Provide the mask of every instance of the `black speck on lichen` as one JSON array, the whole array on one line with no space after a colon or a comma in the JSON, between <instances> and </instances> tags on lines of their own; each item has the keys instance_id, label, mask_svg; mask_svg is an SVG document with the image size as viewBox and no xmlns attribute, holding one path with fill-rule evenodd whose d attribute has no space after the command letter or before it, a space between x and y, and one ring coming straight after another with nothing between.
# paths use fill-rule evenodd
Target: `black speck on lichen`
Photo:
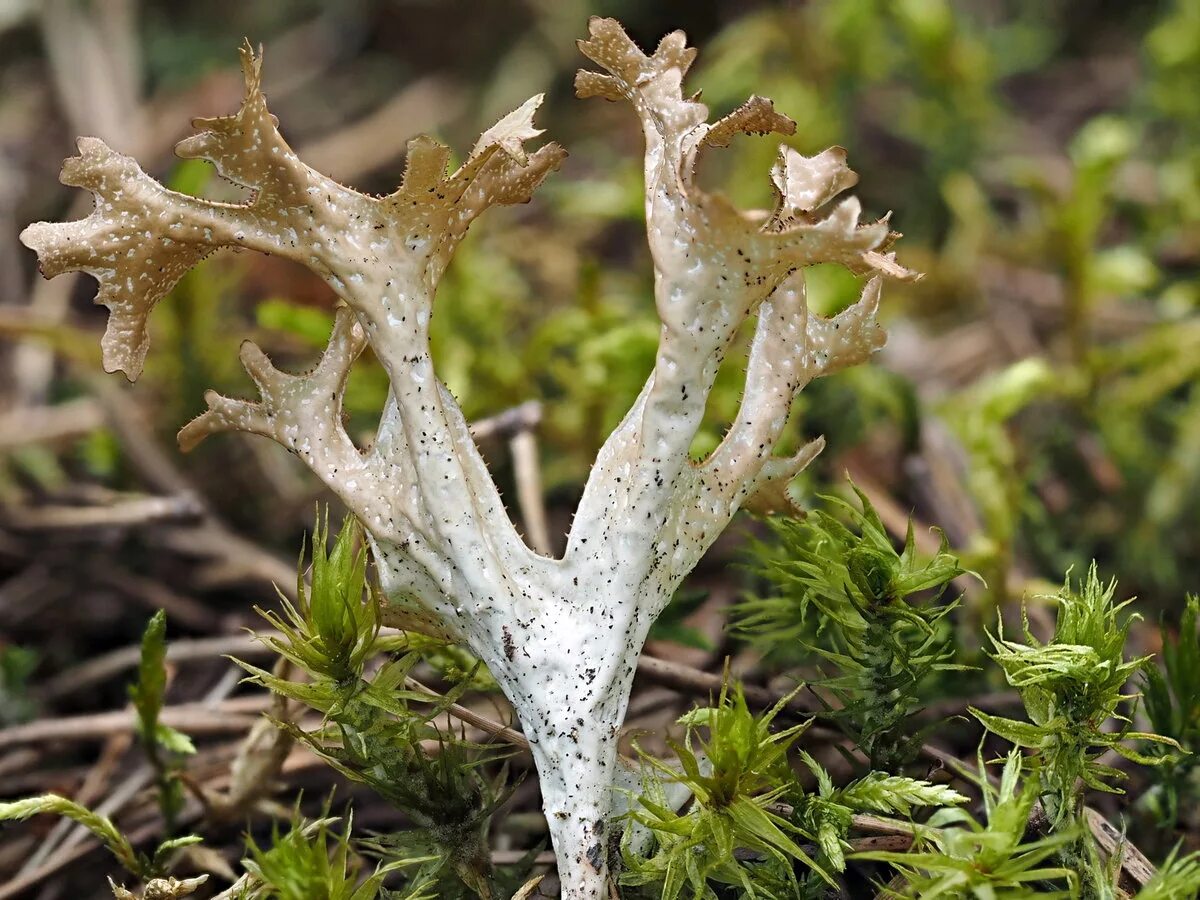
<instances>
[{"instance_id":1,"label":"black speck on lichen","mask_svg":"<svg viewBox=\"0 0 1200 900\"><path fill-rule=\"evenodd\" d=\"M602 842L597 842L588 848L587 853L587 858L590 865L598 872L603 870L604 856L604 851Z\"/></svg>"}]
</instances>

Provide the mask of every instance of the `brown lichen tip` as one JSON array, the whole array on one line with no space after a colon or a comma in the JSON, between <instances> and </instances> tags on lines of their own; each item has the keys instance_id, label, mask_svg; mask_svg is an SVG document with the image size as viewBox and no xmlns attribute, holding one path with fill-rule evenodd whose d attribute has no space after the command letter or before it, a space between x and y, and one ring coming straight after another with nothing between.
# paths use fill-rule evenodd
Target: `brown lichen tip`
<instances>
[{"instance_id":1,"label":"brown lichen tip","mask_svg":"<svg viewBox=\"0 0 1200 900\"><path fill-rule=\"evenodd\" d=\"M720 148L728 146L737 134L757 135L761 136L773 133L792 136L796 130L796 122L790 118L775 111L773 103L770 99L754 95L728 115L721 119L705 132L703 141L706 145Z\"/></svg>"},{"instance_id":2,"label":"brown lichen tip","mask_svg":"<svg viewBox=\"0 0 1200 900\"><path fill-rule=\"evenodd\" d=\"M141 373L148 346L146 321L153 308L190 268L221 247L242 247L280 255L303 263L336 286L361 279L362 255L353 245L367 244L376 251L437 256L441 268L471 221L489 206L523 202L566 154L554 143L528 154L523 143L542 133L531 124L542 95L535 96L484 133L461 168L446 178L447 150L426 137L414 140L403 200L369 197L334 182L302 163L281 135L261 89L262 54L247 43L240 50L246 90L239 110L232 115L194 120L199 133L178 142L178 156L210 160L222 177L253 191L252 199L243 204L214 203L169 191L145 173L133 159L116 152L95 137L79 139L79 155L64 162L62 182L92 191L96 207L86 219L63 223L36 223L23 230L20 240L38 253L42 272L47 278L69 271L85 271L100 282L95 302L110 307L110 318L102 343L105 370L123 370L132 381ZM370 301L349 298L358 313L371 317ZM409 242L414 227L437 232L428 239ZM355 232L373 228L369 240Z\"/></svg>"},{"instance_id":3,"label":"brown lichen tip","mask_svg":"<svg viewBox=\"0 0 1200 900\"><path fill-rule=\"evenodd\" d=\"M713 234L714 244L743 245L756 258L774 260L773 273L755 285L771 287L792 268L834 261L861 275L879 271L891 277L913 277L905 268L863 254L884 249L888 240L887 220L861 223L861 207L853 196L827 210L823 209L839 194L855 184L858 176L845 164L845 150L835 147L809 158L788 147L781 147L779 159L770 174L777 194L776 210L766 220L734 210L721 198L705 194L695 183L693 172L701 149L726 147L736 134L794 134L795 122L775 110L772 101L755 95L726 117L709 124L707 107L693 97L685 97L682 80L696 56L681 31L666 35L652 56L642 52L614 19L593 18L589 23L589 39L578 43L583 54L606 70L606 74L582 70L575 77L578 95L629 100L642 120L647 142L647 180L661 191L681 195L684 206L675 208L674 219L693 228L698 218L724 225L724 234ZM763 240L748 235L751 230L770 236ZM651 223L665 232L669 223Z\"/></svg>"},{"instance_id":4,"label":"brown lichen tip","mask_svg":"<svg viewBox=\"0 0 1200 900\"><path fill-rule=\"evenodd\" d=\"M525 142L541 135L544 131L533 127L533 116L544 100L544 94L539 93L526 101L521 106L502 117L499 121L481 135L471 153L472 158L494 148L501 150L522 166L527 165L528 159L524 146Z\"/></svg>"},{"instance_id":5,"label":"brown lichen tip","mask_svg":"<svg viewBox=\"0 0 1200 900\"><path fill-rule=\"evenodd\" d=\"M102 339L103 365L107 372L123 371L132 382L140 374L147 350L146 320L154 304L186 273L210 253L212 248L203 243L188 243L178 239L181 228L162 213L169 209L171 193L148 177L132 159L114 151L97 138L84 137L77 140L79 155L65 160L60 179L65 184L90 190L95 198L93 212L85 219L64 223L35 222L20 232L21 243L37 252L42 274L49 279L68 271L85 271L100 282L95 301L111 310L107 329Z\"/></svg>"},{"instance_id":6,"label":"brown lichen tip","mask_svg":"<svg viewBox=\"0 0 1200 900\"><path fill-rule=\"evenodd\" d=\"M318 451L326 453L344 443L341 430L341 398L352 364L366 347L365 335L350 309L341 306L337 312L330 341L318 364L309 374L296 376L277 370L263 351L252 341L243 342L239 356L245 370L259 390L261 401L255 402L228 398L211 391L204 394L208 409L181 429L177 438L180 449L187 453L211 434L229 431L249 432L269 437L302 457L310 458ZM352 460L348 454L341 464L348 468Z\"/></svg>"}]
</instances>

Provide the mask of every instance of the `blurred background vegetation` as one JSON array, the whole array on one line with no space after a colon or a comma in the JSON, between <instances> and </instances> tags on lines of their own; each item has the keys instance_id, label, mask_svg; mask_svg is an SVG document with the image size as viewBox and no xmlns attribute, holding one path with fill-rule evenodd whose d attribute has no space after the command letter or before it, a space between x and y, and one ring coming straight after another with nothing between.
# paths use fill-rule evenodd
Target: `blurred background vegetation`
<instances>
[{"instance_id":1,"label":"blurred background vegetation","mask_svg":"<svg viewBox=\"0 0 1200 900\"><path fill-rule=\"evenodd\" d=\"M221 254L187 275L154 316L145 376L133 387L99 372L98 336L105 310L90 305L91 279L41 281L15 235L28 221L85 215L88 198L57 184L57 167L78 134L99 136L178 190L221 196L232 189L170 152L191 118L232 112L241 95L235 48L244 36L266 45L266 93L288 139L309 164L365 191L388 192L399 182L406 140L427 131L465 152L481 129L535 92L548 92L538 123L572 155L528 206L495 211L473 230L442 284L433 328L438 370L472 420L533 400L541 402L538 448L552 543L560 540L596 449L633 400L651 367L658 335L642 221L640 134L627 108L573 98L574 45L591 13L618 16L644 47L679 27L702 52L689 82L718 115L761 93L799 124L789 142L807 155L840 143L862 180L856 190L869 214L894 210L901 261L927 274L921 283L885 287L883 321L891 339L874 363L813 383L797 401L791 443L824 433L830 445L799 486L806 499L843 490L849 472L900 538L910 510L926 550L936 551L938 525L965 566L981 574L964 601L967 645L1028 588L1096 562L1151 623L1176 621L1200 571L1200 3L1193 0L1123 3L1098 0L813 0L804 3L365 0L214 4L189 0L0 0L0 713L8 725L42 715L109 708L122 702L119 684L97 684L84 697L39 689L71 665L135 639L148 608L165 606L178 633L225 633L251 621L249 598L264 603L309 527L320 487L274 445L236 435L178 457L172 434L203 407L203 390L249 394L236 347L251 336L284 367L306 368L326 339L334 296L309 273L273 258ZM694 590L662 635L699 646L677 651L703 666L739 646L719 628L725 606L754 586L754 576L725 569L740 554L736 532L694 577ZM704 180L749 208L768 205L772 140L743 139L705 161ZM346 399L353 430L369 438L387 390L383 373L369 362L358 371ZM714 447L737 407L742 370L736 355L723 370L696 453ZM813 270L809 302L828 315L853 301L859 286L844 270ZM483 447L508 497L516 493L504 444ZM217 670L198 669L181 693L202 694ZM75 785L70 751L49 775ZM1156 628L1136 636L1153 650Z\"/></svg>"}]
</instances>

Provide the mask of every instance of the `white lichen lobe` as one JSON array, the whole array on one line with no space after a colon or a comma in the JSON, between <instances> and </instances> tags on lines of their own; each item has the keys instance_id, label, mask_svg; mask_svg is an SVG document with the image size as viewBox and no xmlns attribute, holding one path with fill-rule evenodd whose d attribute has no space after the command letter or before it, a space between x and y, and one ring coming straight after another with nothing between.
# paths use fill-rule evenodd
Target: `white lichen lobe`
<instances>
[{"instance_id":1,"label":"white lichen lobe","mask_svg":"<svg viewBox=\"0 0 1200 900\"><path fill-rule=\"evenodd\" d=\"M298 455L368 527L390 624L463 641L487 664L512 703L533 749L564 892L572 900L605 897L619 737L635 667L649 628L681 582L741 506L774 509L786 503L785 486L824 446L818 438L790 457L775 456L795 394L814 378L866 359L885 339L875 320L882 277L914 277L894 260L887 220L862 223L857 200L833 200L858 180L838 147L808 158L785 146L771 172L778 202L768 216L744 214L696 185L692 170L701 151L726 146L737 133L793 133L795 124L758 96L711 125L706 107L684 96L681 82L695 56L680 32L670 33L647 57L612 19L593 19L580 49L605 72L580 71L576 93L631 103L645 131L645 207L661 335L655 366L635 404L603 446L588 481L561 560L529 550L510 521L457 403L433 372L427 328L438 282L471 222L489 206L524 202L565 155L554 142L528 151L539 94L485 131L461 167L448 173L449 149L426 136L412 139L402 186L387 197L368 197L308 169L284 142L260 90L261 55L242 48L247 97L235 116L196 121L201 132L179 144L179 155L209 159L222 175L254 192L247 204L216 203L170 192L99 140L84 137L63 169L63 182L93 191L96 210L80 222L31 224L21 235L48 275L85 270L101 283L97 299L112 311L102 344L105 367L136 379L145 358L148 313L188 269L220 247L243 247L306 264L342 298L329 344L315 369L299 377L278 371L256 344L244 343L240 357L261 396L254 402L207 394L208 410L179 432L185 451L216 431L246 431L270 437ZM687 455L722 360L743 321L757 315L741 407L721 445L699 464ZM341 423L341 401L350 367L368 344L387 371L392 390L370 450L356 448ZM868 277L859 302L830 321L808 312L802 268L828 261Z\"/></svg>"}]
</instances>

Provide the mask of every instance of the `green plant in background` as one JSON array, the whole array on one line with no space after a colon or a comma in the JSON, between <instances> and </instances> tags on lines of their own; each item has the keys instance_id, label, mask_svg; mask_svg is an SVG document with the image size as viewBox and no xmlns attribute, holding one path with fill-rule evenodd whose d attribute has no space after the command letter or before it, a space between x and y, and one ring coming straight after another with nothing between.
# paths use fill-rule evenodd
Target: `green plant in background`
<instances>
[{"instance_id":1,"label":"green plant in background","mask_svg":"<svg viewBox=\"0 0 1200 900\"><path fill-rule=\"evenodd\" d=\"M1065 53L1073 29L1065 4L1017 4L1002 11L924 1L898 3L814 3L747 14L725 29L701 69L707 99L731 105L750 85L767 86L798 117L800 138L881 147L877 167L901 166L895 183L911 186L918 215L905 220L930 275L920 291L900 289L911 312L936 332L949 309L973 308L1007 328L1009 305L1026 321L1010 355L989 365L1012 366L964 388L952 377L932 411L946 416L969 454L965 476L984 525L963 557L984 575L997 602L1006 599L1013 562L1027 554L1047 573L1110 558L1121 579L1153 594L1182 594L1197 561L1185 502L1200 483L1194 448L1200 429L1200 397L1195 388L1196 224L1200 219L1200 156L1195 151L1196 12L1187 0L1164 4L1155 21L1151 7L1128 5L1115 17L1144 37L1147 79L1105 112L1082 120L1061 156L1053 145L1030 149L1025 130L1046 126L1050 112L1013 103L1006 85ZM737 177L764 149L747 143L726 157L736 194L765 201ZM1018 389L1030 389L994 415L986 395ZM855 392L839 409L861 408L860 373L835 382ZM1047 513L1048 493L1066 487L1073 502ZM1070 336L1061 348L1047 337L1058 332L1060 308ZM889 184L888 205L897 204L896 184ZM845 422L834 419L830 447ZM816 386L810 403L835 385ZM903 425L894 409L881 419Z\"/></svg>"},{"instance_id":2,"label":"green plant in background","mask_svg":"<svg viewBox=\"0 0 1200 900\"><path fill-rule=\"evenodd\" d=\"M183 758L196 752L192 742L186 735L160 721L167 682L166 668L165 613L161 610L152 617L143 634L137 681L130 685L128 691L136 716L136 731L145 754L155 772L158 803L167 837L149 854L139 853L128 837L106 816L64 797L50 794L0 804L0 822L25 819L38 814L58 815L76 822L93 834L129 874L147 883L147 895L169 900L190 894L207 879L207 875L180 881L166 875L177 851L200 842L201 838L195 835L177 836L177 818L184 805L183 784L179 777ZM122 900L134 896L123 888L112 884L115 895Z\"/></svg>"},{"instance_id":3,"label":"green plant in background","mask_svg":"<svg viewBox=\"0 0 1200 900\"><path fill-rule=\"evenodd\" d=\"M311 547L311 586L305 584L303 564L298 573L296 604L282 598L284 614L261 613L282 636L265 638L267 644L307 676L303 681L283 677L242 662L253 681L323 714L324 724L309 733L288 722L276 723L349 780L364 784L413 822L409 830L376 838L369 846L386 860L386 869L408 868L413 897L432 884L440 885L438 896L496 897L496 875L489 857L487 836L492 814L510 794L505 771L493 780L484 776L482 769L508 755L461 739L431 723L476 682L471 673L443 697L410 687L409 673L422 658L420 652L394 653L372 672L366 670L370 658L406 645L407 637L381 638L378 597L367 576L367 556L358 520L348 516L330 550L327 514L318 520ZM431 753L424 741L437 746Z\"/></svg>"},{"instance_id":4,"label":"green plant in background","mask_svg":"<svg viewBox=\"0 0 1200 900\"><path fill-rule=\"evenodd\" d=\"M417 895L436 885L438 897L503 898L507 878L500 878L491 863L488 836L492 814L511 796L506 769L489 782L481 768L507 754L483 749L453 735L430 728L420 735L403 725L373 721L351 724L349 715L341 715L333 731L297 735L298 739L347 779L367 785L392 806L405 814L412 824L404 830L376 838L364 845L390 864L413 869L407 889ZM436 748L430 753L421 744L421 738L434 742Z\"/></svg>"},{"instance_id":5,"label":"green plant in background","mask_svg":"<svg viewBox=\"0 0 1200 900\"><path fill-rule=\"evenodd\" d=\"M1050 263L1062 272L1064 329L1067 342L1066 360L1078 371L1090 376L1089 355L1094 343L1092 332L1096 302L1109 295L1131 289L1145 290L1152 287L1157 275L1152 263L1133 244L1118 248L1103 248L1100 242L1101 231L1113 219L1115 179L1119 169L1135 148L1138 138L1132 122L1117 116L1099 116L1088 121L1074 137L1068 149L1071 168L1069 185L1065 188L1055 184L1043 167L1031 161L1018 176L1032 191L1042 216Z\"/></svg>"},{"instance_id":6,"label":"green plant in background","mask_svg":"<svg viewBox=\"0 0 1200 900\"><path fill-rule=\"evenodd\" d=\"M760 717L751 714L740 685L724 686L715 706L693 710L678 721L687 728L683 741L668 741L679 762L679 771L646 752L642 754L651 787L639 796L629 818L652 831L656 845L653 854L646 857L627 851L622 855L626 869L620 880L626 885L661 885L661 900L674 900L686 889L692 898L717 897L709 883L738 886L750 896L787 898L772 892L761 881L783 879L795 896L799 889L791 864L799 861L832 885L832 879L798 844L796 838L813 838L771 808L787 791L793 777L786 756L807 726L805 722L773 733L771 724L792 697L788 696ZM694 800L687 812L679 813L666 803L663 787L653 788L654 780L685 785ZM740 862L736 851L751 851L762 856L762 863ZM700 728L707 730L707 738L697 737Z\"/></svg>"},{"instance_id":7,"label":"green plant in background","mask_svg":"<svg viewBox=\"0 0 1200 900\"><path fill-rule=\"evenodd\" d=\"M29 693L29 679L36 669L39 657L31 650L20 646L2 646L0 650L0 724L11 725L33 718L37 711L36 703Z\"/></svg>"},{"instance_id":8,"label":"green plant in background","mask_svg":"<svg viewBox=\"0 0 1200 900\"><path fill-rule=\"evenodd\" d=\"M1193 450L1200 435L1200 321L1193 319L1158 325L1116 347L1101 349L1094 356L1099 389L1091 410L1097 432L1122 481L1099 517L1108 526L1081 549L1110 557L1124 570L1136 573L1137 578L1157 594L1178 596L1195 587L1192 579L1200 558L1194 539L1193 506L1188 501L1200 487L1200 465ZM1098 529L1070 529L1085 537ZM1096 512L1085 507L1081 515Z\"/></svg>"},{"instance_id":9,"label":"green plant in background","mask_svg":"<svg viewBox=\"0 0 1200 900\"><path fill-rule=\"evenodd\" d=\"M650 895L672 900L686 890L690 897L716 897L714 885L734 886L747 896L769 898L822 897L846 866L847 837L856 813L878 813L908 817L919 807L954 806L968 799L948 787L876 771L836 788L831 776L810 754L795 747L809 722L773 731L772 725L795 695L796 691L759 716L749 710L740 684L726 684L715 706L697 709L678 720L687 728L683 742L667 741L679 760L676 766L644 753L643 788L629 814L631 825L623 841L624 885L655 887ZM803 788L789 756L807 766L817 781L815 794ZM647 855L633 848L638 825L650 834L653 847ZM682 787L692 803L684 813L676 810L667 796ZM816 843L816 859L797 839ZM794 870L797 863L806 870L798 880ZM696 731L705 728L708 738L697 738Z\"/></svg>"},{"instance_id":10,"label":"green plant in background","mask_svg":"<svg viewBox=\"0 0 1200 900\"><path fill-rule=\"evenodd\" d=\"M959 202L958 234L944 246L943 261L950 264L953 252L1031 282L1013 293L1039 332L1048 328L1034 311L1040 304L1062 318L1063 347L1037 333L1050 381L1033 398L1036 411L1009 425L1002 441L978 444L961 411L972 409L975 386L947 397L951 420L972 456L968 478L984 519L984 540L1004 549L1001 539L1021 534L1021 550L1049 572L1097 559L1108 560L1123 580L1154 594L1179 594L1190 587L1186 574L1195 569L1194 543L1181 536L1188 531L1187 509L1181 499L1194 493L1200 475L1190 449L1200 426L1195 378L1195 253L1196 206L1193 201L1200 178L1196 154L1180 155L1180 135L1188 133L1187 119L1174 115L1191 103L1178 89L1195 56L1185 48L1196 23L1183 4L1167 5L1144 43L1150 76L1126 107L1091 117L1076 130L1059 165L1047 166L1045 157L1013 148L1000 163L998 183L984 186L993 195L1011 190L1020 210L1016 217L997 216L983 193L971 203ZM1001 448L1009 463L988 456L988 445ZM989 569L987 578L996 590L1005 586ZM1052 498L1070 495L1070 504Z\"/></svg>"},{"instance_id":11,"label":"green plant in background","mask_svg":"<svg viewBox=\"0 0 1200 900\"><path fill-rule=\"evenodd\" d=\"M822 854L819 861L834 871L841 872L846 868L845 852L849 847L846 840L856 812L867 812L910 817L915 809L922 807L950 807L967 802L967 798L947 786L876 771L852 781L840 788L836 787L829 773L808 752L800 751L799 757L816 779L817 790L815 794L798 791L794 801L794 820L805 830L815 835Z\"/></svg>"},{"instance_id":12,"label":"green plant in background","mask_svg":"<svg viewBox=\"0 0 1200 900\"><path fill-rule=\"evenodd\" d=\"M801 644L812 656L833 669L832 676L819 683L839 701L840 707L827 713L866 754L871 768L894 772L913 759L922 740L922 729L913 725L913 715L922 707L922 693L937 674L964 670L955 660L955 640L947 617L957 604L940 602L953 580L967 573L944 542L932 560L922 560L916 550L911 522L902 552L898 552L867 496L855 487L862 509L836 497L825 498L834 511L850 521L851 529L832 513L819 509L803 519L783 518L768 521L776 546L756 545L751 570L770 585L770 595L742 600L733 610L735 631L769 652Z\"/></svg>"},{"instance_id":13,"label":"green plant in background","mask_svg":"<svg viewBox=\"0 0 1200 900\"><path fill-rule=\"evenodd\" d=\"M1021 466L1019 447L1009 431L1011 420L1033 403L1072 392L1071 380L1040 359L1025 359L960 391L943 401L942 411L967 455L966 480L984 526L965 553L986 579L993 611L1009 598L1009 574L1015 562L1017 537L1028 501L1030 476ZM984 622L981 614L976 622L982 628Z\"/></svg>"},{"instance_id":14,"label":"green plant in background","mask_svg":"<svg viewBox=\"0 0 1200 900\"><path fill-rule=\"evenodd\" d=\"M1174 900L1174 898L1193 897L1200 895L1200 853L1181 855L1177 845L1151 878L1135 896L1135 900Z\"/></svg>"},{"instance_id":15,"label":"green plant in background","mask_svg":"<svg viewBox=\"0 0 1200 900\"><path fill-rule=\"evenodd\" d=\"M482 683L472 671L446 697L401 688L421 654L413 651L386 660L375 672L367 672L370 659L408 645L408 636L381 637L376 597L367 576L367 558L356 519L348 518L330 549L327 515L319 517L311 548L310 587L301 556L295 605L281 596L284 613L262 613L281 636L264 640L306 678L299 682L241 662L253 681L325 715L325 725L309 733L288 722L275 722L350 780L368 785L409 818L410 828L363 842L353 840L350 822L337 834L327 806L319 818L306 822L297 806L287 831L274 827L268 848L248 840L245 873L230 896L279 900L371 900L382 895L384 879L396 872L405 885L385 895L406 900L508 898L525 881L537 850L516 865L497 869L489 861L487 835L492 813L511 793L505 770L490 780L481 769L508 754L473 744L431 723L469 687ZM183 807L181 760L195 751L188 737L160 721L167 681L164 612L153 616L143 636L138 680L128 688L143 748L157 775L159 804L170 834ZM111 820L65 798L47 795L0 805L0 821L22 819L42 813L65 816L89 828L130 874L146 883L146 895L169 900L191 894L207 877L179 880L166 876L177 851L201 841L192 835L165 840L149 855L141 854ZM382 860L364 880L364 852ZM114 885L118 899L136 896Z\"/></svg>"},{"instance_id":16,"label":"green plant in background","mask_svg":"<svg viewBox=\"0 0 1200 900\"><path fill-rule=\"evenodd\" d=\"M185 421L202 411L195 401L195 391L202 391L210 384L237 385L240 373L229 356L236 339L227 326L229 319L239 317L234 300L247 275L245 261L219 257L205 261L195 270L184 275L171 291L171 312L155 324L155 338L161 341L160 348L148 357L148 366L160 383L171 387L161 395L163 422ZM175 167L167 184L170 189L191 196L200 197L218 181L210 167L198 160L182 160Z\"/></svg>"},{"instance_id":17,"label":"green plant in background","mask_svg":"<svg viewBox=\"0 0 1200 900\"><path fill-rule=\"evenodd\" d=\"M886 171L897 166L896 144L921 157L921 165L905 171L904 185L918 209L912 228L919 238L939 228L938 209L928 201L949 173L974 168L1003 120L999 78L1039 65L1051 51L1049 24L1028 16L1014 16L999 23L960 11L946 0L890 3L883 0L851 4L823 1L798 7L768 8L742 17L721 32L700 74L705 93L717 106L738 103L746 90L766 90L795 115L806 141L864 144L863 95L877 94L891 115L872 115L869 127L884 130L891 152L881 152L875 163ZM741 165L761 149L747 146L731 172L745 171ZM733 187L754 197L754 186L741 179Z\"/></svg>"},{"instance_id":18,"label":"green plant in background","mask_svg":"<svg viewBox=\"0 0 1200 900\"><path fill-rule=\"evenodd\" d=\"M1098 760L1106 750L1143 765L1162 764L1164 756L1148 756L1128 746L1128 741L1149 741L1180 749L1174 738L1131 730L1122 709L1137 696L1123 693L1124 687L1151 657L1125 659L1125 647L1134 615L1121 612L1131 601L1113 603L1116 581L1102 585L1094 565L1076 590L1068 579L1054 599L1057 605L1054 633L1046 643L1038 641L1024 621L1024 643L1005 638L1002 621L992 640L991 658L1003 669L1007 681L1019 692L1030 721L1023 722L970 709L988 730L1032 752L1038 768L1047 815L1056 825L1080 821L1085 788L1112 793L1122 792L1110 782L1127 777L1123 772ZM1108 732L1103 728L1114 720L1126 724L1117 732Z\"/></svg>"},{"instance_id":19,"label":"green plant in background","mask_svg":"<svg viewBox=\"0 0 1200 900\"><path fill-rule=\"evenodd\" d=\"M346 517L331 551L328 547L328 511L319 515L312 540L311 588L306 584L303 547L298 568L295 604L279 593L284 610L283 617L273 611L259 612L283 637L266 639L272 649L314 678L311 697L335 696L344 684L354 684L362 675L367 658L380 649L375 645L379 637L378 597L367 581L367 550L362 544L362 531L354 517Z\"/></svg>"},{"instance_id":20,"label":"green plant in background","mask_svg":"<svg viewBox=\"0 0 1200 900\"><path fill-rule=\"evenodd\" d=\"M1163 761L1150 772L1155 785L1140 802L1151 810L1159 827L1171 832L1181 820L1181 809L1193 806L1200 792L1195 777L1200 749L1200 597L1193 595L1187 598L1185 609L1179 623L1177 636L1172 636L1165 624L1162 630L1162 669L1155 665L1147 665L1143 671L1143 687L1146 713L1155 732L1173 740L1184 752L1176 753L1156 741L1148 746L1149 752Z\"/></svg>"},{"instance_id":21,"label":"green plant in background","mask_svg":"<svg viewBox=\"0 0 1200 900\"><path fill-rule=\"evenodd\" d=\"M1200 105L1194 86L1200 75L1200 10L1192 0L1172 0L1162 5L1160 18L1150 24L1142 43L1147 78L1138 91L1138 113L1160 158L1153 174L1158 202L1147 204L1142 213L1151 234L1169 249L1190 232L1194 235L1200 216ZM1171 267L1164 273L1172 282L1164 292L1161 303L1176 315L1200 304L1200 290L1185 268Z\"/></svg>"},{"instance_id":22,"label":"green plant in background","mask_svg":"<svg viewBox=\"0 0 1200 900\"><path fill-rule=\"evenodd\" d=\"M384 878L400 866L396 864L378 866L371 874L363 879L361 859L351 850L352 821L348 818L343 832L335 833L331 828L339 820L325 814L311 822L304 822L297 807L293 815L293 824L282 834L277 823L273 828L270 846L263 849L251 838L246 839L248 856L243 862L246 874L237 900L375 900L380 894Z\"/></svg>"},{"instance_id":23,"label":"green plant in background","mask_svg":"<svg viewBox=\"0 0 1200 900\"><path fill-rule=\"evenodd\" d=\"M91 832L114 857L120 865L137 878L148 881L167 881L162 875L175 851L200 842L200 837L190 836L171 838L160 843L149 856L135 850L128 837L119 830L110 819L64 797L48 794L7 803L0 803L0 821L17 821L41 814L61 816L76 822ZM194 887L204 882L207 875L185 882L185 887ZM191 891L181 888L180 896ZM163 895L169 899L172 895Z\"/></svg>"},{"instance_id":24,"label":"green plant in background","mask_svg":"<svg viewBox=\"0 0 1200 900\"><path fill-rule=\"evenodd\" d=\"M944 896L977 898L1078 897L1079 877L1072 868L1056 864L1054 858L1078 838L1074 828L1061 828L1048 836L1032 840L1026 838L1029 820L1038 799L1038 779L1025 776L1020 752L1014 749L1008 754L998 786L992 786L981 758L979 764L984 813L982 822L961 808L939 809L917 832L917 846L909 852L871 851L855 854L854 859L890 863L903 875L903 888L886 891L884 896L923 898Z\"/></svg>"},{"instance_id":25,"label":"green plant in background","mask_svg":"<svg viewBox=\"0 0 1200 900\"><path fill-rule=\"evenodd\" d=\"M151 619L143 635L137 682L130 686L129 695L138 716L137 731L144 751L156 775L159 804L169 835L175 832L177 818L184 804L183 784L179 778L182 757L196 753L193 742L184 734L160 721L167 683L166 658L166 613L160 609Z\"/></svg>"},{"instance_id":26,"label":"green plant in background","mask_svg":"<svg viewBox=\"0 0 1200 900\"><path fill-rule=\"evenodd\" d=\"M682 646L711 651L715 649L712 643L702 631L686 623L686 618L699 609L710 596L710 591L699 589L690 589L686 586L677 592L663 613L650 629L648 641L669 641Z\"/></svg>"}]
</instances>

